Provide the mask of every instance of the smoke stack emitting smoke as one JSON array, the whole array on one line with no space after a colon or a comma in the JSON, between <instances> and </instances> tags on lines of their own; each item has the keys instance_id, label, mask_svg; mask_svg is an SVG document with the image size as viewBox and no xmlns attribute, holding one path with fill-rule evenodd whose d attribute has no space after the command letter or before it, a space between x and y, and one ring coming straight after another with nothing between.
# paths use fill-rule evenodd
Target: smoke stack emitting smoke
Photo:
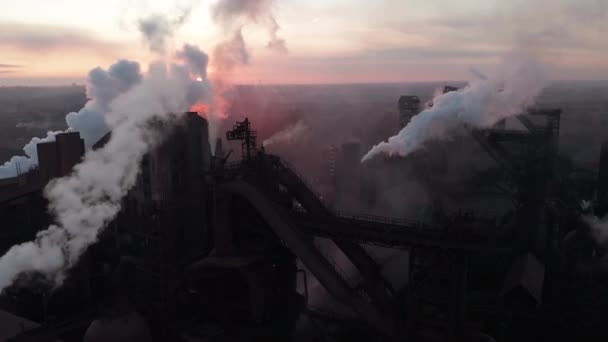
<instances>
[{"instance_id":1,"label":"smoke stack emitting smoke","mask_svg":"<svg viewBox=\"0 0 608 342\"><path fill-rule=\"evenodd\" d=\"M209 83L195 81L191 76L191 70L200 70L200 66L206 64L206 54L189 44L178 55L188 54L199 59L186 58L184 63L167 65L163 63L152 64L146 76L129 90L115 98L111 103L105 116L106 122L112 132L111 140L101 149L87 152L83 161L75 167L71 175L50 182L44 192L50 203L50 209L55 215L56 224L38 233L34 241L12 247L0 260L0 290L10 285L17 275L23 272L36 271L41 272L51 279L60 284L66 270L73 266L88 246L95 242L99 233L119 212L122 199L135 183L139 170L140 161L147 152L162 141L162 136L157 130L157 123L172 124L186 111L196 102L208 100L211 96Z\"/></svg>"},{"instance_id":2,"label":"smoke stack emitting smoke","mask_svg":"<svg viewBox=\"0 0 608 342\"><path fill-rule=\"evenodd\" d=\"M79 131L89 148L108 131L112 130L111 140L101 149L87 152L82 162L75 167L71 175L53 181L46 186L45 193L57 223L38 233L35 240L14 246L0 259L0 290L10 285L20 273L36 271L43 273L48 279L60 284L67 270L74 265L88 246L95 242L99 233L120 211L122 199L134 185L138 175L141 158L151 149L162 141L162 134L157 129L157 123L173 124L181 114L193 107L209 109L210 133L216 131L216 121L226 115L227 104L222 94L228 86L223 78L237 66L248 63L249 56L240 26L231 39L219 45L214 52L214 62L220 72L217 77L217 86L212 87L207 74L208 56L198 48L187 44L174 55L181 63L154 63L146 75L142 76L138 63L122 60L111 66L107 72L98 67L90 72L87 87L87 96L91 99L80 112L67 114L68 131ZM285 45L277 36L278 25L271 12L272 1L220 1L215 8L214 16L228 26L243 16L256 21L260 18L272 18L271 45ZM140 20L138 26L151 50L164 55L175 29L184 23L189 13L187 9L173 20L157 15ZM37 163L36 145L40 142L53 141L59 132L49 132L44 139L34 138L24 149L27 155L15 157L0 167L0 178L16 176L18 163L25 172Z\"/></svg>"},{"instance_id":3,"label":"smoke stack emitting smoke","mask_svg":"<svg viewBox=\"0 0 608 342\"><path fill-rule=\"evenodd\" d=\"M211 149L214 150L218 134L219 120L226 118L229 104L224 95L231 90L231 76L237 67L249 64L250 60L250 54L243 35L243 28L248 24L262 24L269 28L270 39L267 46L276 51L287 52L285 40L278 38L277 32L280 28L273 13L274 0L219 0L212 8L212 18L215 23L220 25L227 34L224 40L217 45L213 51L212 58L214 70L213 82L214 86L214 104L206 116L209 121L209 134Z\"/></svg>"},{"instance_id":4,"label":"smoke stack emitting smoke","mask_svg":"<svg viewBox=\"0 0 608 342\"><path fill-rule=\"evenodd\" d=\"M543 88L544 82L543 73L540 66L534 59L520 52L512 52L506 56L496 72L490 75L474 79L463 89L439 95L433 99L433 107L425 110L412 118L408 125L403 128L398 134L375 146L362 158L363 163L379 154L406 156L423 147L424 143L430 140L446 139L450 132L464 124L477 128L483 128L488 127L505 118L520 114L528 106L532 104Z\"/></svg>"},{"instance_id":5,"label":"smoke stack emitting smoke","mask_svg":"<svg viewBox=\"0 0 608 342\"><path fill-rule=\"evenodd\" d=\"M108 132L108 128L104 116L109 110L109 106L114 99L127 91L140 82L142 77L138 63L125 60L120 60L111 66L107 71L97 67L89 72L87 84L87 97L90 99L80 111L66 114L67 131L78 131L85 142L85 146L90 147ZM23 149L27 156L14 156L0 167L0 178L16 177L18 165L23 172L38 164L36 145L43 142L54 141L57 134L63 131L48 132L45 138L33 138Z\"/></svg>"},{"instance_id":6,"label":"smoke stack emitting smoke","mask_svg":"<svg viewBox=\"0 0 608 342\"><path fill-rule=\"evenodd\" d=\"M55 224L38 233L35 240L14 246L0 259L0 291L10 285L19 274L26 272L40 272L57 284L61 283L67 270L75 264L86 248L96 241L100 232L120 212L122 199L134 185L140 170L140 161L146 153L162 142L163 136L158 124L170 126L178 121L183 113L193 108L209 109L210 135L217 129L215 124L218 119L226 116L227 102L222 95L227 87L222 74L216 75L213 86L207 75L208 56L196 46L186 44L173 56L178 62L158 62L151 65L146 75L141 75L139 63L122 60L111 66L107 72L98 67L89 73L86 95L91 99L81 111L67 115L68 131L79 131L89 148L108 131L112 131L111 139L103 148L87 152L82 162L76 165L71 175L49 182L44 192L50 203L49 208L55 216ZM172 20L159 16L154 16L139 21L139 27L151 50L165 55L165 48L175 29L184 23L190 13L189 8ZM271 12L272 1L222 1L217 4L216 13L226 24L243 15L253 18L265 17L274 19ZM238 34L232 37L232 47L223 49L221 44L214 52L215 64L225 66L223 72L230 72L235 65L248 63L249 56L239 27ZM27 155L15 157L0 167L0 178L15 176L18 162L24 171L37 164L36 143L54 140L58 132L49 132L44 139L34 138L24 149ZM276 21L271 35L276 39ZM252 7L256 15L249 12ZM225 64L227 58L233 62Z\"/></svg>"},{"instance_id":7,"label":"smoke stack emitting smoke","mask_svg":"<svg viewBox=\"0 0 608 342\"><path fill-rule=\"evenodd\" d=\"M275 144L285 144L285 143L289 144L293 143L309 130L309 127L301 120L274 134L267 139L263 141L263 146L268 147Z\"/></svg>"},{"instance_id":8,"label":"smoke stack emitting smoke","mask_svg":"<svg viewBox=\"0 0 608 342\"><path fill-rule=\"evenodd\" d=\"M589 225L590 231L590 235L597 245L604 248L608 247L608 216L604 216L603 219L590 214L582 216L583 221Z\"/></svg>"}]
</instances>

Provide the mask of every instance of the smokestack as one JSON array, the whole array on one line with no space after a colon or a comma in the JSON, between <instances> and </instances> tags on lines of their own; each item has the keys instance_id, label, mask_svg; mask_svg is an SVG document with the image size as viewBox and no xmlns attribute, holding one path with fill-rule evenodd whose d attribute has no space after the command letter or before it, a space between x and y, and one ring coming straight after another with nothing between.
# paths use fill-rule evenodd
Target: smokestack
<instances>
[{"instance_id":1,"label":"smokestack","mask_svg":"<svg viewBox=\"0 0 608 342\"><path fill-rule=\"evenodd\" d=\"M54 213L56 222L47 229L38 233L35 240L14 246L0 258L0 290L9 285L22 272L41 272L50 280L60 284L64 278L66 270L73 266L87 247L96 241L98 235L115 217L120 210L122 199L136 182L143 156L162 141L166 126L172 126L185 112L196 102L208 100L211 96L207 91L210 86L190 78L190 71L197 65L173 64L169 67L164 64L153 64L148 74L136 85L111 102L106 118L112 133L107 144L96 150L90 150L85 156L83 162L75 166L74 171L68 176L51 181L44 191L49 201L49 210ZM200 91L196 100L190 97L196 91Z\"/></svg>"},{"instance_id":2,"label":"smokestack","mask_svg":"<svg viewBox=\"0 0 608 342\"><path fill-rule=\"evenodd\" d=\"M362 161L368 160L379 154L406 156L419 149L429 140L446 139L453 130L462 125L466 125L476 128L490 127L497 122L504 119L521 113L524 109L532 104L543 88L544 80L540 65L533 59L515 51L504 58L498 72L485 79L474 79L465 88L440 94L433 99L433 106L414 116L411 120L398 134L375 146L363 157Z\"/></svg>"},{"instance_id":3,"label":"smokestack","mask_svg":"<svg viewBox=\"0 0 608 342\"><path fill-rule=\"evenodd\" d=\"M264 140L262 144L265 148L275 144L291 144L295 142L303 136L310 129L301 119L299 121L274 134L269 138Z\"/></svg>"},{"instance_id":4,"label":"smokestack","mask_svg":"<svg viewBox=\"0 0 608 342\"><path fill-rule=\"evenodd\" d=\"M65 132L77 131L84 140L85 147L90 148L93 144L107 133L109 129L104 116L110 109L110 105L114 99L125 93L142 80L139 63L120 59L107 70L98 67L89 72L87 84L87 97L90 99L80 111L67 114L66 121L68 128ZM22 170L26 171L38 163L37 145L41 143L54 142L56 137L61 131L49 132L45 138L33 138L23 149L27 156L14 156L0 167L0 178L16 177L16 166L20 165Z\"/></svg>"}]
</instances>

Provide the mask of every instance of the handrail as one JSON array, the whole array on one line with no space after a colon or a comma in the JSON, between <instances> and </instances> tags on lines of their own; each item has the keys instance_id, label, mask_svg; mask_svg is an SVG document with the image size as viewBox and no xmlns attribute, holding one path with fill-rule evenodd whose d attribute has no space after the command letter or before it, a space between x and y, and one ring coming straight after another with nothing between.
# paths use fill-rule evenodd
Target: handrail
<instances>
[{"instance_id":1,"label":"handrail","mask_svg":"<svg viewBox=\"0 0 608 342\"><path fill-rule=\"evenodd\" d=\"M272 166L275 167L280 171L287 172L294 176L293 179L313 195L327 210L333 218L345 220L355 220L364 223L378 223L386 225L385 230L388 232L398 229L407 229L429 233L430 232L442 233L447 226L441 225L431 225L419 220L415 220L376 215L355 213L330 208L323 199L306 180L306 178L299 174L288 162L280 157L266 159L272 162ZM237 161L224 165L224 169L232 172L240 170L248 166L243 161ZM469 216L468 213L460 213L464 215L454 216L454 219L470 219L473 221L484 219L478 215ZM300 211L301 214L306 211Z\"/></svg>"},{"instance_id":2,"label":"handrail","mask_svg":"<svg viewBox=\"0 0 608 342\"><path fill-rule=\"evenodd\" d=\"M279 157L277 165L288 172L294 175L297 180L313 194L314 194L317 199L327 208L327 203L323 200L323 196L316 191L315 191L313 186L309 183L305 177L297 172L291 165L285 160Z\"/></svg>"},{"instance_id":3,"label":"handrail","mask_svg":"<svg viewBox=\"0 0 608 342\"><path fill-rule=\"evenodd\" d=\"M366 214L357 214L344 211L333 210L331 211L337 218L352 219L360 221L364 221L374 223L382 223L389 224L397 226L406 226L411 228L415 228L429 230L438 230L438 229L421 221L382 216Z\"/></svg>"}]
</instances>

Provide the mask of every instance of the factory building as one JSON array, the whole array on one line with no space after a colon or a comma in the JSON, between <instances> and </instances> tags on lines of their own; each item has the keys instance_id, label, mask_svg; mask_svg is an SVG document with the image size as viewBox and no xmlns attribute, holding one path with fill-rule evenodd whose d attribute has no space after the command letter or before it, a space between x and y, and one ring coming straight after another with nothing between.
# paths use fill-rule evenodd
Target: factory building
<instances>
[{"instance_id":1,"label":"factory building","mask_svg":"<svg viewBox=\"0 0 608 342\"><path fill-rule=\"evenodd\" d=\"M405 95L400 97L398 102L399 116L399 127L402 128L406 126L410 121L413 116L417 114L420 110L420 104L421 102L418 96Z\"/></svg>"},{"instance_id":2,"label":"factory building","mask_svg":"<svg viewBox=\"0 0 608 342\"><path fill-rule=\"evenodd\" d=\"M579 179L571 177L572 170L558 167L557 141L561 110L531 110L518 117L527 130L514 131L500 127L470 131L469 143L475 144L493 164L489 172L460 187L471 192L466 196L458 193L457 200L475 196L479 202L478 189L492 187L514 204L507 211L490 217L438 208L440 219L428 221L414 219L364 215L354 207L351 212L334 210L285 161L256 147L257 134L249 120L237 122L225 137L241 143L241 158L228 163L219 139L212 157L207 121L195 113L186 113L176 125L156 127L167 134L143 158L136 184L122 201L120 213L99 236L99 241L88 249L59 288L49 288L42 275L29 274L5 291L0 307L34 323L11 341L225 341L295 340L297 322L307 319L317 340L448 341L568 341L584 335L586 341L602 341L608 337L598 322L607 296L596 288L604 284L597 258L606 252L591 242L586 224L580 219ZM5 188L14 190L0 205L2 218L12 218L16 233L3 246L30 239L50 222L41 189L47 180L69 173L85 152L77 133L70 133L38 148L40 165L27 176L37 180L33 191L23 191L28 178L4 181ZM361 143L349 141L328 151L328 173L334 194L347 194L330 198L335 206L349 207L348 197L374 196L367 183L373 170L360 167ZM434 195L457 193L444 180L450 175L440 160L414 154L407 164L433 187ZM398 286L389 280L380 259L371 252L370 245L407 251L406 282ZM341 314L309 305L309 287L312 277L344 309ZM345 274L339 265L316 244L317 239L329 240L352 265L355 277ZM596 190L595 210L602 211L606 185L603 150L600 169L592 183ZM417 113L420 101L415 97L402 97L399 101L404 123ZM93 147L102 148L111 138L110 132ZM373 163L402 163L388 158ZM587 328L590 321L600 330Z\"/></svg>"}]
</instances>

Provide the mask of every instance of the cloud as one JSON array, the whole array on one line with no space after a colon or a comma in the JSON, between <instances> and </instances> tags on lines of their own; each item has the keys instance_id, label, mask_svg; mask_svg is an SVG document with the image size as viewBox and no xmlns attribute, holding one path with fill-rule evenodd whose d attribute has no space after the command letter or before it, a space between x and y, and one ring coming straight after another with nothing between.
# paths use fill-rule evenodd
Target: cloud
<instances>
[{"instance_id":1,"label":"cloud","mask_svg":"<svg viewBox=\"0 0 608 342\"><path fill-rule=\"evenodd\" d=\"M239 65L244 65L249 63L250 56L240 28L234 32L232 39L221 42L215 47L212 60L215 67L221 71L229 71Z\"/></svg>"},{"instance_id":2,"label":"cloud","mask_svg":"<svg viewBox=\"0 0 608 342\"><path fill-rule=\"evenodd\" d=\"M123 45L116 42L103 40L88 32L78 29L78 30L62 26L3 22L0 25L0 46L8 46L31 52L45 52L54 50L79 49L91 49L98 53L106 51L110 52L120 48Z\"/></svg>"},{"instance_id":3,"label":"cloud","mask_svg":"<svg viewBox=\"0 0 608 342\"><path fill-rule=\"evenodd\" d=\"M267 48L276 52L283 53L288 53L286 41L278 35L280 27L273 13L276 1L274 0L220 0L211 8L211 12L214 22L221 24L225 30L232 31L237 30L240 32L244 24L249 22L263 25L267 28L269 35L269 40L267 44Z\"/></svg>"},{"instance_id":4,"label":"cloud","mask_svg":"<svg viewBox=\"0 0 608 342\"><path fill-rule=\"evenodd\" d=\"M363 60L367 59L372 60L385 60L416 61L466 59L472 59L494 57L500 55L500 51L460 48L456 48L452 49L448 48L424 47L409 47L407 48L396 48L372 50L372 49L365 50L361 53L356 54L351 58Z\"/></svg>"},{"instance_id":5,"label":"cloud","mask_svg":"<svg viewBox=\"0 0 608 342\"><path fill-rule=\"evenodd\" d=\"M591 50L601 47L608 47L608 42L603 38L608 31L608 3L603 0L580 1L576 0L556 0L546 3L515 0L501 3L484 12L477 12L440 14L414 21L400 21L387 24L398 32L424 34L436 44L444 44L450 47L481 45L510 46L515 42L543 49L566 49Z\"/></svg>"},{"instance_id":6,"label":"cloud","mask_svg":"<svg viewBox=\"0 0 608 342\"><path fill-rule=\"evenodd\" d=\"M173 34L173 29L172 25L166 17L161 15L153 15L140 20L138 24L138 27L140 31L144 36L152 51L162 53L165 49L166 42Z\"/></svg>"},{"instance_id":7,"label":"cloud","mask_svg":"<svg viewBox=\"0 0 608 342\"><path fill-rule=\"evenodd\" d=\"M275 0L221 0L216 3L212 9L212 16L215 21L223 23L225 25L229 24L233 21L235 17L244 17L254 22L265 19L271 11L274 1Z\"/></svg>"}]
</instances>

